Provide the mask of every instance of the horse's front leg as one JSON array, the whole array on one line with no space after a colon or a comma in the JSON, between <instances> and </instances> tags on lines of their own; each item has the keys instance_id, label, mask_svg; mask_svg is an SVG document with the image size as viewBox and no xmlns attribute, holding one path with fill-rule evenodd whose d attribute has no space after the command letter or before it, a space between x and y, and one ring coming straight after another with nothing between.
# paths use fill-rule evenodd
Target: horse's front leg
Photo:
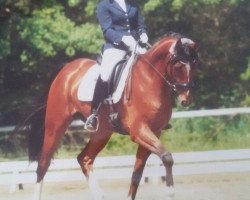
<instances>
[{"instance_id":1,"label":"horse's front leg","mask_svg":"<svg viewBox=\"0 0 250 200\"><path fill-rule=\"evenodd\" d=\"M151 153L150 151L141 146L139 146L137 152L136 157L136 161L134 166L134 170L132 175L130 188L128 196L128 199L130 199L134 200L136 195L139 184L141 180L143 171L147 160L149 156Z\"/></svg>"},{"instance_id":2,"label":"horse's front leg","mask_svg":"<svg viewBox=\"0 0 250 200\"><path fill-rule=\"evenodd\" d=\"M174 162L171 152L166 149L163 145L159 139L159 134L155 135L152 131L148 126L147 124L143 123L133 127L133 129L131 129L131 136L132 140L144 147L146 149L159 156L163 163L166 169L166 190L167 196L171 198L174 196L174 192L173 188L174 184L172 171L172 167Z\"/></svg>"}]
</instances>

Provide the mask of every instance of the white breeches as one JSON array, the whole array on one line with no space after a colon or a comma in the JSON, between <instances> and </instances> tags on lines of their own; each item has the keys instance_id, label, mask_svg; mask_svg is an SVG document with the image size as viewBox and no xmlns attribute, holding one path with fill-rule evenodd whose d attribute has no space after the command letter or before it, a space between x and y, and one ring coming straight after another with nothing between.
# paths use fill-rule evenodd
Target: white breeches
<instances>
[{"instance_id":1,"label":"white breeches","mask_svg":"<svg viewBox=\"0 0 250 200\"><path fill-rule=\"evenodd\" d=\"M101 79L104 81L108 81L109 78L113 70L117 63L123 59L126 54L126 51L114 48L109 48L104 51L102 57L102 61L100 69L101 73Z\"/></svg>"}]
</instances>

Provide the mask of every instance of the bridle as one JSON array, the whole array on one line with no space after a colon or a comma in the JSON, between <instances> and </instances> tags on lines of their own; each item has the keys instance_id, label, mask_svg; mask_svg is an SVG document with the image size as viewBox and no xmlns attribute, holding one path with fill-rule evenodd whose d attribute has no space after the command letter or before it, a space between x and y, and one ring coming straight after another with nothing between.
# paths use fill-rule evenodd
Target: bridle
<instances>
[{"instance_id":1,"label":"bridle","mask_svg":"<svg viewBox=\"0 0 250 200\"><path fill-rule=\"evenodd\" d=\"M182 88L183 90L187 90L195 86L193 81L189 82L175 82L173 83L168 80L166 76L161 73L152 63L145 58L146 57L142 55L138 55L157 73L162 79L163 79L165 84L170 87L172 91L177 92L178 92L178 88ZM170 54L170 58L166 65L172 64L172 66L175 61L176 63L177 57L177 56L173 54ZM188 63L183 63L183 62L181 63L186 64Z\"/></svg>"},{"instance_id":2,"label":"bridle","mask_svg":"<svg viewBox=\"0 0 250 200\"><path fill-rule=\"evenodd\" d=\"M190 82L176 82L173 84L175 87L177 92L177 88L181 88L185 90L187 90L194 87L194 82L192 81L188 81ZM179 62L184 65L190 64L190 63L183 61L182 62L180 57L179 59L178 56L174 54L170 54L170 58L167 63L167 65L171 65L169 64L173 65L177 62Z\"/></svg>"}]
</instances>

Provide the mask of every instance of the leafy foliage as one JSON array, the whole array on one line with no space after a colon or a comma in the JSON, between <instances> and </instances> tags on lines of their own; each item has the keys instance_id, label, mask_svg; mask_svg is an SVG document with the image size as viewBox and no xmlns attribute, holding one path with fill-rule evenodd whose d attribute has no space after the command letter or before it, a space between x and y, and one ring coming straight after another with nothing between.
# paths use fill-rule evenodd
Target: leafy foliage
<instances>
[{"instance_id":1,"label":"leafy foliage","mask_svg":"<svg viewBox=\"0 0 250 200\"><path fill-rule=\"evenodd\" d=\"M43 0L39 1L29 0L0 0L0 11L0 93L1 97L0 108L0 125L17 124L20 116L34 101L36 96L40 94L54 70L70 60L80 57L89 57L94 58L99 51L103 42L103 37L96 18L96 5L99 0L62 0ZM199 43L200 61L201 65L196 78L196 87L194 91L194 103L191 107L192 109L225 107L250 106L250 100L250 79L249 52L250 40L250 21L248 17L250 13L250 1L246 0L152 0L138 0L147 24L151 43L156 41L167 32L172 31L181 33L193 39Z\"/></svg>"},{"instance_id":2,"label":"leafy foliage","mask_svg":"<svg viewBox=\"0 0 250 200\"><path fill-rule=\"evenodd\" d=\"M97 25L88 23L78 26L71 20L65 16L62 6L55 6L51 8L45 8L41 10L35 10L31 18L26 19L22 20L20 29L20 33L21 39L26 40L30 46L39 52L43 56L47 57L51 57L55 56L61 50L65 50L65 54L68 56L72 56L75 55L76 51L95 53L100 49L101 44L103 40L102 37L101 32Z\"/></svg>"},{"instance_id":3,"label":"leafy foliage","mask_svg":"<svg viewBox=\"0 0 250 200\"><path fill-rule=\"evenodd\" d=\"M241 78L244 74L240 74L246 70L247 64L247 58L249 55L249 50L250 40L248 35L250 34L250 28L249 20L246 20L249 13L250 2L242 0L234 1L216 0L206 1L194 0L196 1L186 0L175 0L164 1L158 0L156 1L148 1L145 5L146 15L150 20L150 32L154 33L153 37L158 37L168 31L174 31L182 33L198 41L200 48L199 47L201 66L196 81L198 86L195 91L194 100L195 103L194 108L207 107L205 108L225 107L240 106L245 105L247 96L246 91L247 84Z\"/></svg>"}]
</instances>

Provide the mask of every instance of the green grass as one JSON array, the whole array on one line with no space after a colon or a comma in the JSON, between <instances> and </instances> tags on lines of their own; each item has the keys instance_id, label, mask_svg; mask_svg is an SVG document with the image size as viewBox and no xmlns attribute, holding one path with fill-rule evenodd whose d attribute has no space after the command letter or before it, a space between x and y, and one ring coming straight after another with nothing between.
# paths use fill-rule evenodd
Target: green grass
<instances>
[{"instance_id":1,"label":"green grass","mask_svg":"<svg viewBox=\"0 0 250 200\"><path fill-rule=\"evenodd\" d=\"M169 142L170 148L174 151L201 151L206 150L225 149L246 148L250 148L250 115L237 115L232 117L224 116L226 117L211 117L188 119L177 119L173 121L173 129L169 131L170 135L169 138L166 136L162 137L165 144Z\"/></svg>"},{"instance_id":2,"label":"green grass","mask_svg":"<svg viewBox=\"0 0 250 200\"><path fill-rule=\"evenodd\" d=\"M166 131L163 131L161 138L162 143L164 144L166 148L173 152L199 151L214 150L227 149L231 149L250 148L250 115L237 115L235 116L194 118L184 119L177 119L171 120L172 128ZM106 147L101 151L100 155L104 156L111 155L128 155L136 153L137 145L130 140L129 136L125 136L115 133L110 140ZM65 151L61 150L59 153L59 157L66 156Z\"/></svg>"},{"instance_id":3,"label":"green grass","mask_svg":"<svg viewBox=\"0 0 250 200\"><path fill-rule=\"evenodd\" d=\"M167 149L173 152L200 151L226 149L250 148L250 115L234 115L236 116L212 117L195 118L181 119L174 119L170 121L172 128L162 133L161 140ZM23 135L13 140L12 136L9 141L4 136L4 140L0 141L2 145L0 147L0 161L9 160L27 160L26 151L26 145L25 138ZM64 137L57 154L56 153L55 158L64 158L75 157L79 154L86 144L86 134L74 131ZM109 142L99 155L103 156L120 155L128 155L136 153L137 145L130 140L129 136L125 136L114 133Z\"/></svg>"}]
</instances>

